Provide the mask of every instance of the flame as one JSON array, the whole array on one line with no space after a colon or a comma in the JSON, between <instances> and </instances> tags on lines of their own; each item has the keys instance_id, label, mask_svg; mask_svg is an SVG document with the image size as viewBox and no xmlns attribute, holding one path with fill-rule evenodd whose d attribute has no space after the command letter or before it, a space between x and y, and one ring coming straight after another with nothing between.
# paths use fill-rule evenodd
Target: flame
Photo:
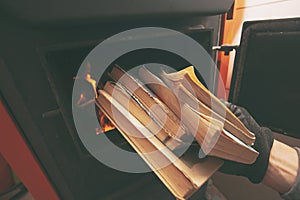
<instances>
[{"instance_id":1,"label":"flame","mask_svg":"<svg viewBox=\"0 0 300 200\"><path fill-rule=\"evenodd\" d=\"M107 115L102 114L100 117L100 122L101 130L103 133L111 130L115 129L115 127L106 116ZM99 134L97 131L96 134Z\"/></svg>"},{"instance_id":2,"label":"flame","mask_svg":"<svg viewBox=\"0 0 300 200\"><path fill-rule=\"evenodd\" d=\"M94 93L95 97L90 99L87 99L86 95L84 92L80 94L80 96L77 102L77 105L81 108L83 108L95 102L95 98L99 97L98 96L97 89L97 81L92 78L90 73L91 71L91 66L89 62L87 64L87 71L84 77L82 78L83 77L74 76L73 79L74 80L78 79L82 79L86 81L92 86ZM96 135L115 129L115 127L105 115L101 111L98 113L100 125L100 128L95 128L95 131Z\"/></svg>"},{"instance_id":3,"label":"flame","mask_svg":"<svg viewBox=\"0 0 300 200\"><path fill-rule=\"evenodd\" d=\"M77 105L80 105L84 100L85 102L86 97L85 97L84 93L81 93L79 98L77 102Z\"/></svg>"},{"instance_id":4,"label":"flame","mask_svg":"<svg viewBox=\"0 0 300 200\"><path fill-rule=\"evenodd\" d=\"M90 63L87 63L87 71L83 78L83 80L84 80L90 84L92 86L94 94L94 97L91 97L93 98L87 100L86 94L84 92L80 94L80 96L77 102L77 105L81 106L79 107L84 107L94 102L94 98L96 98L98 97L97 89L96 84L97 84L96 80L95 80L91 77L90 70L91 72L91 67ZM80 79L82 79L79 77L74 75L73 80Z\"/></svg>"},{"instance_id":5,"label":"flame","mask_svg":"<svg viewBox=\"0 0 300 200\"><path fill-rule=\"evenodd\" d=\"M92 87L96 98L98 97L98 95L96 87L96 82L97 84L96 80L95 80L91 77L90 72L91 66L89 62L87 64L87 69L88 67L87 72L85 78L86 81L91 84Z\"/></svg>"}]
</instances>

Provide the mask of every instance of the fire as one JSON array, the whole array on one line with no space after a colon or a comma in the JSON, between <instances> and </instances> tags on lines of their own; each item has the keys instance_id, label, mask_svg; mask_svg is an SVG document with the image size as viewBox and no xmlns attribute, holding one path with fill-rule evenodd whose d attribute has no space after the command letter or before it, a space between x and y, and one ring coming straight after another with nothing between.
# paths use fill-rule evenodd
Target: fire
<instances>
[{"instance_id":1,"label":"fire","mask_svg":"<svg viewBox=\"0 0 300 200\"><path fill-rule=\"evenodd\" d=\"M87 99L85 92L82 92L77 102L78 107L80 108L84 108L89 105L95 102L95 98L99 97L98 96L97 89L97 81L94 79L92 77L90 73L91 73L91 66L89 62L87 64L87 71L84 77L79 77L77 76L73 77L74 80L79 79L81 79L87 82L92 86L94 94L94 97ZM95 131L96 135L115 129L115 127L109 120L102 112L99 112L98 115L101 128L96 128Z\"/></svg>"},{"instance_id":2,"label":"fire","mask_svg":"<svg viewBox=\"0 0 300 200\"><path fill-rule=\"evenodd\" d=\"M77 102L77 105L80 105L84 100L85 102L86 98L84 94L85 93L81 93L79 98Z\"/></svg>"},{"instance_id":3,"label":"fire","mask_svg":"<svg viewBox=\"0 0 300 200\"><path fill-rule=\"evenodd\" d=\"M89 62L88 61L87 66L88 70L86 74L85 79L88 83L90 83L93 89L95 96L96 99L98 96L97 90L96 87L97 89L96 83L97 85L97 81L92 78L90 74L90 72L91 66Z\"/></svg>"},{"instance_id":4,"label":"fire","mask_svg":"<svg viewBox=\"0 0 300 200\"><path fill-rule=\"evenodd\" d=\"M79 76L74 76L72 80L81 79L87 82L91 85L93 89L94 97L92 97L89 99L87 99L86 94L84 92L80 94L80 96L77 102L77 105L82 108L86 106L92 104L90 103L94 103L94 99L98 97L97 88L97 81L92 78L90 73L91 69L91 67L90 63L87 63L87 69L86 73L83 78L77 77Z\"/></svg>"},{"instance_id":5,"label":"fire","mask_svg":"<svg viewBox=\"0 0 300 200\"><path fill-rule=\"evenodd\" d=\"M100 117L100 122L101 130L103 133L111 130L115 129L115 127L106 116L107 115L102 114ZM98 133L96 132L96 134L100 134Z\"/></svg>"}]
</instances>

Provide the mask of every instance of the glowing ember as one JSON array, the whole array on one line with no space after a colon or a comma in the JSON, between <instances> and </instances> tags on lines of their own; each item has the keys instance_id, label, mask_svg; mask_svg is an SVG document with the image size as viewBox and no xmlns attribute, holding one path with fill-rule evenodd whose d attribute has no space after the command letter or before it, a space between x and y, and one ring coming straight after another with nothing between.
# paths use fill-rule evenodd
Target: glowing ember
<instances>
[{"instance_id":1,"label":"glowing ember","mask_svg":"<svg viewBox=\"0 0 300 200\"><path fill-rule=\"evenodd\" d=\"M96 82L97 84L96 80L95 80L91 77L90 72L91 66L89 62L87 64L88 70L86 75L85 78L86 81L91 84L92 87L96 98L98 97L96 86Z\"/></svg>"},{"instance_id":2,"label":"glowing ember","mask_svg":"<svg viewBox=\"0 0 300 200\"><path fill-rule=\"evenodd\" d=\"M103 113L100 117L100 121L101 131L104 132L105 132L115 129L115 127ZM96 133L97 135L97 132Z\"/></svg>"}]
</instances>

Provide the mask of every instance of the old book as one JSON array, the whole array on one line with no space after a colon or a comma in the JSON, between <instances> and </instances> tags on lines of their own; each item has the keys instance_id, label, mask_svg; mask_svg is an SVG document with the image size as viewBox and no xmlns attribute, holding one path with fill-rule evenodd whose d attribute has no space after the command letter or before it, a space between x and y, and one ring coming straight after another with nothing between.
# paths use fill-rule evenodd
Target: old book
<instances>
[{"instance_id":1,"label":"old book","mask_svg":"<svg viewBox=\"0 0 300 200\"><path fill-rule=\"evenodd\" d=\"M243 134L242 130L236 122L211 109L210 105L205 103L197 95L193 95L182 82L172 79L180 75L163 73L167 81L163 81L145 68L141 68L138 74L141 81L135 76L131 75L118 66L114 66L108 75L115 81L107 81L99 92L99 96L96 100L96 104L107 116L124 137L135 150L145 161L170 191L177 199L186 199L198 190L201 186L213 173L219 169L223 162L222 158L249 164L255 161L258 154L251 146L230 132L234 129L237 133L239 130ZM195 137L199 145L195 147L194 144L182 155L176 154L176 149L189 144L185 142L186 136ZM223 127L222 120L229 125ZM170 163L165 166L162 164L167 162ZM154 151L157 152L155 154L149 153ZM213 95L209 93L205 95ZM191 151L190 149L198 149Z\"/></svg>"},{"instance_id":2,"label":"old book","mask_svg":"<svg viewBox=\"0 0 300 200\"><path fill-rule=\"evenodd\" d=\"M110 95L119 103L124 107L144 126L148 128L150 132L151 132L163 143L171 150L175 150L176 148L184 146L184 142L177 138L173 137L172 137L168 134L168 130L167 130L160 126L151 118L149 114L138 102L133 99L133 96L130 96L124 87L120 84L109 81L107 81L103 89Z\"/></svg>"},{"instance_id":3,"label":"old book","mask_svg":"<svg viewBox=\"0 0 300 200\"><path fill-rule=\"evenodd\" d=\"M243 163L250 164L254 162L259 153L249 146L254 142L255 136L243 126L241 128L241 122L235 117L222 116L214 110L211 110L209 102L205 104L204 102L214 100L217 108L221 108L228 113L229 116L233 115L230 110L225 109L223 104L200 83L196 77L191 67L186 70L184 74L182 71L169 74L162 72L162 77L168 83L169 87L155 75L144 67L139 68L139 77L145 82L151 84L147 84L152 91L171 109L175 112L178 117L182 120L184 124L195 137L195 138L201 146L204 155L210 155ZM193 95L183 84L188 84L195 94L197 94L196 90L201 90L201 95ZM191 81L196 82L201 85L201 88L195 84L190 84ZM186 75L188 75L188 80L184 80ZM202 97L206 94L206 98ZM246 135L244 131L248 132Z\"/></svg>"},{"instance_id":4,"label":"old book","mask_svg":"<svg viewBox=\"0 0 300 200\"><path fill-rule=\"evenodd\" d=\"M203 156L208 155L214 156L225 159L247 164L252 164L256 159L258 155L258 152L249 146L244 143L229 132L223 129L221 122L209 116L203 114L192 108L187 104L184 104L182 111L182 120L190 129L195 135L195 138L200 145L203 152Z\"/></svg>"},{"instance_id":5,"label":"old book","mask_svg":"<svg viewBox=\"0 0 300 200\"><path fill-rule=\"evenodd\" d=\"M221 160L211 157L200 160L197 156L197 151L188 151L180 158L176 157L171 150L166 147L151 131L143 126L143 124L130 112L145 112L142 110L129 109L121 104L104 89L111 90L110 86L106 86L103 90L99 90L99 96L96 100L97 105L106 115L135 150L144 160L164 184L177 199L186 199L193 195L222 164ZM164 166L167 161L168 165ZM154 154L150 152L155 152Z\"/></svg>"},{"instance_id":6,"label":"old book","mask_svg":"<svg viewBox=\"0 0 300 200\"><path fill-rule=\"evenodd\" d=\"M146 87L135 78L133 77L118 66L114 66L109 74L112 79L121 84L127 89L131 96L133 96L149 113L154 120L162 127L167 130L171 137L180 139L184 139L182 137L188 134L187 129L181 122L179 118L175 115L173 111L170 109L159 99Z\"/></svg>"},{"instance_id":7,"label":"old book","mask_svg":"<svg viewBox=\"0 0 300 200\"><path fill-rule=\"evenodd\" d=\"M219 114L222 117L226 119L225 123L226 129L230 129L231 133L246 144L252 146L255 140L255 135L247 129L243 123L215 96L200 82L195 74L193 65L180 71L172 73L167 73L163 71L161 75L162 78L169 87L173 89L175 93L180 87L184 87L201 102L208 107L213 109L212 112ZM193 105L201 106L199 103ZM213 108L212 107L213 104Z\"/></svg>"},{"instance_id":8,"label":"old book","mask_svg":"<svg viewBox=\"0 0 300 200\"><path fill-rule=\"evenodd\" d=\"M176 87L172 87L173 85L170 88L160 79L144 67L139 68L139 75L141 79L145 82L150 84L147 84L151 90L161 98L163 102L167 104L174 113L179 117L181 116L180 107L181 109L180 103L186 103L193 108L199 112L217 119L224 122L224 128L239 138L247 144L253 144L253 137L252 133L249 133L250 137L244 135L242 130L236 125L232 122L220 115L210 108L196 97L187 89L179 82ZM162 72L162 74L164 77L166 73Z\"/></svg>"}]
</instances>

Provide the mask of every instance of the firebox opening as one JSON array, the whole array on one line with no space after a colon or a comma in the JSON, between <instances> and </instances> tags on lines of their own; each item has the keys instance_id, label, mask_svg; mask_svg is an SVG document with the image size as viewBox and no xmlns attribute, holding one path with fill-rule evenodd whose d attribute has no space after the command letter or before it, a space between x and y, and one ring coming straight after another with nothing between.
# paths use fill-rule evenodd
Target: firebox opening
<instances>
[{"instance_id":1,"label":"firebox opening","mask_svg":"<svg viewBox=\"0 0 300 200\"><path fill-rule=\"evenodd\" d=\"M45 59L46 71L48 71L49 81L51 81L52 90L56 93L56 97L60 107L64 108L64 122L70 126L69 131L72 136L72 138L78 140L75 143L80 154L89 155L89 154L81 142L72 123L72 112L71 101L73 84L75 79L82 79L84 87L88 88L89 90L94 86L95 82L99 81L97 87L93 88L94 92L101 88L105 82L109 79L105 72L102 77L94 77L88 76L98 67L107 67L106 72L112 68L116 63L126 70L128 70L136 66L149 63L160 63L171 67L177 70L179 70L191 64L179 56L169 52L155 49L143 49L130 52L118 58L112 62L110 66L94 66L91 62L87 64L86 73L77 75L76 74L83 61L88 54L102 40L92 41L94 42L88 41L86 43L61 45L45 48ZM85 109L94 110L98 116L100 123L100 118L104 118L105 123L104 128L96 129L96 127L91 127L96 135L103 132L116 145L126 149L130 149L129 145L114 128L110 122L103 116L99 115L98 110L95 110L94 102L95 94L88 94L84 91L80 91L76 96L78 96L77 101L78 109ZM211 55L212 33L212 29L204 29L202 30L197 30L189 31L185 33L201 44L206 51ZM197 77L201 77L199 73Z\"/></svg>"}]
</instances>

